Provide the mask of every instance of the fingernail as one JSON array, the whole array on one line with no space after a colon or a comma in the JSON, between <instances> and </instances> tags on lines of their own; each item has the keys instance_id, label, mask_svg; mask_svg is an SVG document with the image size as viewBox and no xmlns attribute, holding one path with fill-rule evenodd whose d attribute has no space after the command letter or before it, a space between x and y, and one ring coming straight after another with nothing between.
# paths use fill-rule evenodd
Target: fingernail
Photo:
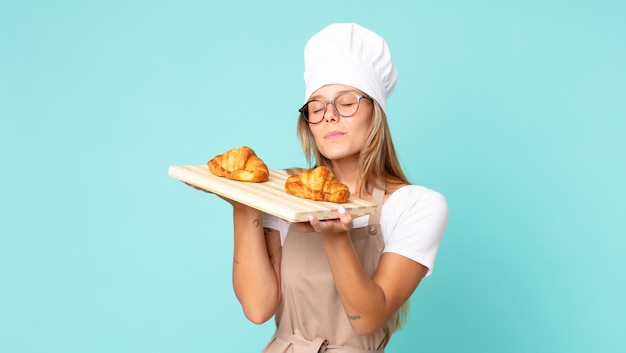
<instances>
[{"instance_id":1,"label":"fingernail","mask_svg":"<svg viewBox=\"0 0 626 353\"><path fill-rule=\"evenodd\" d=\"M339 206L338 208L338 212L341 214L345 214L346 213L346 209L342 206Z\"/></svg>"},{"instance_id":2,"label":"fingernail","mask_svg":"<svg viewBox=\"0 0 626 353\"><path fill-rule=\"evenodd\" d=\"M313 222L314 221L314 217L311 215L308 216L309 222Z\"/></svg>"}]
</instances>

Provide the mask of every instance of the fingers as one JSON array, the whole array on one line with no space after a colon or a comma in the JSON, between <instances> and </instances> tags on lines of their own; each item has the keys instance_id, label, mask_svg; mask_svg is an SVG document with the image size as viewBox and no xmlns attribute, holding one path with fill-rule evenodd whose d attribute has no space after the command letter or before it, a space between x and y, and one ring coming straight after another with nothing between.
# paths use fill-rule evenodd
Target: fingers
<instances>
[{"instance_id":1,"label":"fingers","mask_svg":"<svg viewBox=\"0 0 626 353\"><path fill-rule=\"evenodd\" d=\"M309 223L303 223L303 226L299 226L298 230L303 231L307 230L311 232L326 233L336 233L350 231L353 225L353 219L349 212L348 213L342 205L338 209L338 218L334 219L323 220L319 220L318 218L313 216L309 216Z\"/></svg>"},{"instance_id":2,"label":"fingers","mask_svg":"<svg viewBox=\"0 0 626 353\"><path fill-rule=\"evenodd\" d=\"M353 217L347 211L343 206L339 206L338 211L339 215L339 219L341 222L345 230L351 230L352 228Z\"/></svg>"},{"instance_id":3,"label":"fingers","mask_svg":"<svg viewBox=\"0 0 626 353\"><path fill-rule=\"evenodd\" d=\"M308 222L298 222L296 223L292 223L291 226L292 227L296 230L303 233L308 233L315 232L315 230L312 225Z\"/></svg>"}]
</instances>

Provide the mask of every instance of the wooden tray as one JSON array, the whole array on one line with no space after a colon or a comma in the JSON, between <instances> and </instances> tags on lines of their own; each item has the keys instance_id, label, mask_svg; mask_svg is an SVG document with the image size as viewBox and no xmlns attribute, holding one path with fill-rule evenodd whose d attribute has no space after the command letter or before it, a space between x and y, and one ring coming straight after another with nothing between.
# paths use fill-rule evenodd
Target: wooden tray
<instances>
[{"instance_id":1,"label":"wooden tray","mask_svg":"<svg viewBox=\"0 0 626 353\"><path fill-rule=\"evenodd\" d=\"M190 166L169 166L168 175L204 190L211 192L242 203L291 222L299 222L308 221L308 215L312 215L320 219L330 219L337 218L337 209L341 205L354 217L370 214L376 212L376 204L350 196L348 202L342 204L304 199L286 193L284 186L288 175L282 171L270 169L269 181L260 183L240 182L216 176L209 171L207 165L192 165Z\"/></svg>"}]
</instances>

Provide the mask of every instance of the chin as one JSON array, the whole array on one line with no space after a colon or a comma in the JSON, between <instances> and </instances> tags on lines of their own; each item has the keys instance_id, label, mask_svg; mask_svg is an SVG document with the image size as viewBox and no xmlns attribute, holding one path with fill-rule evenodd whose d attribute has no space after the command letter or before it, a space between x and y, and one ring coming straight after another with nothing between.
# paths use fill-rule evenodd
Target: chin
<instances>
[{"instance_id":1,"label":"chin","mask_svg":"<svg viewBox=\"0 0 626 353\"><path fill-rule=\"evenodd\" d=\"M322 155L326 158L330 160L339 160L348 158L353 157L358 158L360 151L358 151L355 153L351 153L347 151L343 150L333 150L335 149L328 151L320 151Z\"/></svg>"}]
</instances>

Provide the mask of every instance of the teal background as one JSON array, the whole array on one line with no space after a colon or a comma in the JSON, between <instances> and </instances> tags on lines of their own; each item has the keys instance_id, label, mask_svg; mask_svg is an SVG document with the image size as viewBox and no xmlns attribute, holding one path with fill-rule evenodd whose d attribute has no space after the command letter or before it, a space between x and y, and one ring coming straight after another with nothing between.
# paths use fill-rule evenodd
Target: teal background
<instances>
[{"instance_id":1,"label":"teal background","mask_svg":"<svg viewBox=\"0 0 626 353\"><path fill-rule=\"evenodd\" d=\"M626 3L619 1L335 1L302 2L214 1L3 1L0 5L0 352L156 352L259 351L273 333L273 322L258 326L245 320L231 288L232 230L229 206L220 199L194 190L167 175L169 165L203 164L215 154L242 144L254 147L272 169L305 164L295 133L296 110L304 100L302 49L308 37L331 22L358 22L386 37L401 77L389 105L389 120L400 159L412 182L436 189L446 196L452 213L433 276L424 280L413 297L408 325L394 336L388 352L623 352L626 347L626 204Z\"/></svg>"}]
</instances>

